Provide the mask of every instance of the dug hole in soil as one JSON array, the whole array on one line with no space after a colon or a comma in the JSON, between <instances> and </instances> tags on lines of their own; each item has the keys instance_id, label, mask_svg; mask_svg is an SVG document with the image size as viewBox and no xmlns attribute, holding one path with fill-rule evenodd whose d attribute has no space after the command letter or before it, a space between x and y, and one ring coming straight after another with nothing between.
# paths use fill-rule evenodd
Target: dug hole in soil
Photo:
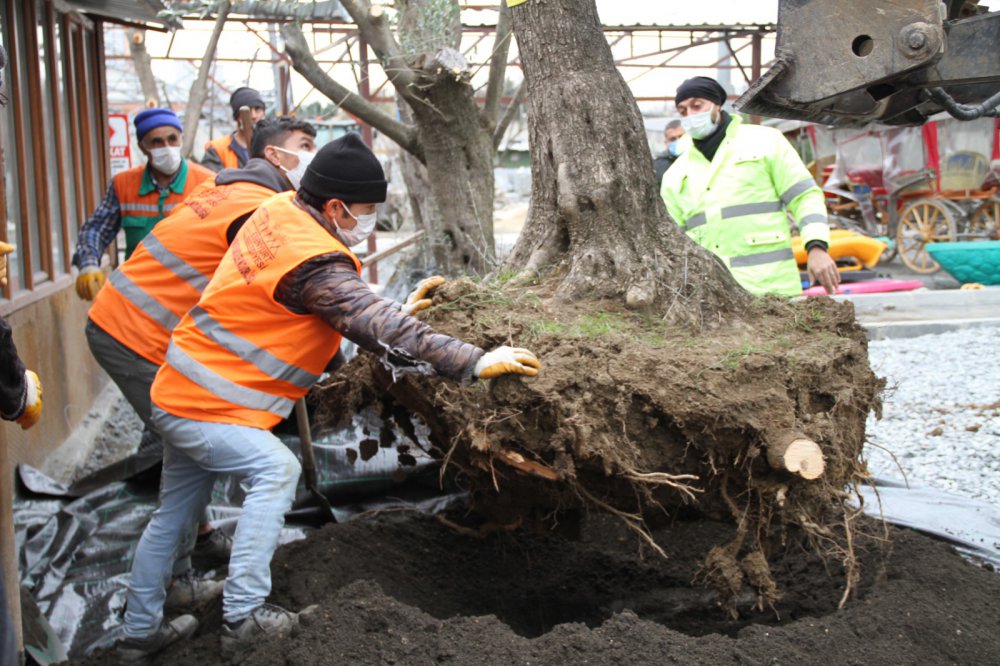
<instances>
[{"instance_id":1,"label":"dug hole in soil","mask_svg":"<svg viewBox=\"0 0 1000 666\"><path fill-rule=\"evenodd\" d=\"M776 663L995 663L1000 638L1000 578L961 558L947 546L907 530L890 530L851 507L849 490L867 479L863 456L865 416L880 407L881 382L868 367L865 338L849 306L822 300L796 304L760 300L751 314L701 331L678 329L608 304L555 304L543 286L512 292L461 282L440 290L427 321L435 328L488 349L504 343L531 348L546 366L537 378L506 377L465 387L435 378L407 376L393 383L379 361L364 355L344 368L316 397L323 422L333 425L362 406L375 406L409 438L379 441L402 454L419 445L443 460L447 481L469 490L470 510L440 518L396 512L325 528L276 552L272 602L294 610L318 604L291 637L264 640L248 655L247 664ZM768 464L767 448L786 430L818 441L827 463L822 477L810 481ZM199 634L158 658L157 663L220 663L218 606L204 610Z\"/></svg>"}]
</instances>

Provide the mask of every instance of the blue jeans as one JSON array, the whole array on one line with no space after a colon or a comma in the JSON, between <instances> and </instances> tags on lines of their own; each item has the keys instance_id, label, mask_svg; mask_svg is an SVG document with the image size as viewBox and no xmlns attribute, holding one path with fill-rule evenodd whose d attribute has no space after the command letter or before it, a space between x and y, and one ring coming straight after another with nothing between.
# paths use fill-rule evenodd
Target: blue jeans
<instances>
[{"instance_id":1,"label":"blue jeans","mask_svg":"<svg viewBox=\"0 0 1000 666\"><path fill-rule=\"evenodd\" d=\"M143 533L134 557L124 619L125 636L142 637L156 631L162 621L163 606L175 552L185 533L208 504L216 474L227 473L237 478L246 491L242 514L237 524L227 578L224 586L223 615L226 622L239 621L265 601L271 589L270 562L277 545L285 514L292 505L301 468L297 457L271 432L251 427L179 418L154 406L152 418L164 441L164 457L159 506Z\"/></svg>"}]
</instances>

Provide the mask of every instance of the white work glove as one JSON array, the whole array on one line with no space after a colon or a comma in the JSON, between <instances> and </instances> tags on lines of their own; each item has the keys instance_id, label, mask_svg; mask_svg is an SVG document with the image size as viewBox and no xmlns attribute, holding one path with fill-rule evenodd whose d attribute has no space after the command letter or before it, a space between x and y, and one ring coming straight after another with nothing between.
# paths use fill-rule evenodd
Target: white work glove
<instances>
[{"instance_id":1,"label":"white work glove","mask_svg":"<svg viewBox=\"0 0 1000 666\"><path fill-rule=\"evenodd\" d=\"M520 374L534 377L542 367L536 356L527 349L501 346L483 355L476 364L473 372L476 377L482 379L488 379L507 374Z\"/></svg>"},{"instance_id":2,"label":"white work glove","mask_svg":"<svg viewBox=\"0 0 1000 666\"><path fill-rule=\"evenodd\" d=\"M97 266L89 266L81 269L75 283L76 291L79 297L92 302L103 285L106 279L104 272Z\"/></svg>"},{"instance_id":3,"label":"white work glove","mask_svg":"<svg viewBox=\"0 0 1000 666\"><path fill-rule=\"evenodd\" d=\"M446 280L441 276L436 275L425 279L418 283L416 287L408 296L405 302L401 307L401 311L408 316L412 316L417 312L424 310L432 305L432 300L427 297L429 293L438 287L446 284Z\"/></svg>"},{"instance_id":4,"label":"white work glove","mask_svg":"<svg viewBox=\"0 0 1000 666\"><path fill-rule=\"evenodd\" d=\"M24 408L22 414L15 421L25 430L33 426L39 420L42 410L42 387L39 379L36 373L30 370L25 370L26 396Z\"/></svg>"}]
</instances>

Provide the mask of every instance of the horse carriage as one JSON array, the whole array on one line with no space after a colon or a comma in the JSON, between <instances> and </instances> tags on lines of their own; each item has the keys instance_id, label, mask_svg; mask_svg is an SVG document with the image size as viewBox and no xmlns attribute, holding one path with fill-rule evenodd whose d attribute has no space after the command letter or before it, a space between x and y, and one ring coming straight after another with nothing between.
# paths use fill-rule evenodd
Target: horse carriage
<instances>
[{"instance_id":1,"label":"horse carriage","mask_svg":"<svg viewBox=\"0 0 1000 666\"><path fill-rule=\"evenodd\" d=\"M861 130L834 129L814 125L808 128L819 175L826 193L833 226L859 231L869 236L886 238L890 246L882 260L887 261L898 255L907 267L918 273L933 273L941 267L925 247L930 243L979 240L1000 240L1000 120L992 118L963 122L944 117L916 127L870 128Z\"/></svg>"}]
</instances>

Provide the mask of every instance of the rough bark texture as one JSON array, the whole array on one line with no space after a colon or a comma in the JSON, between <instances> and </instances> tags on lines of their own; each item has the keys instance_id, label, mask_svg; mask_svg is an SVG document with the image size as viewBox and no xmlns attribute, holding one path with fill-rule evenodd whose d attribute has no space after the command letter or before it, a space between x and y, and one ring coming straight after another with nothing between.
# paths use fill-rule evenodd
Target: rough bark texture
<instances>
[{"instance_id":1,"label":"rough bark texture","mask_svg":"<svg viewBox=\"0 0 1000 666\"><path fill-rule=\"evenodd\" d=\"M443 274L485 273L495 267L493 228L493 135L495 122L476 105L470 79L473 72L457 48L461 34L458 7L452 0L412 0L396 3L400 13L397 43L382 7L346 0L344 6L375 53L397 91L410 107L400 122L329 78L316 64L298 27L290 25L282 30L293 65L315 87L350 112L386 134L423 163L434 177L427 180L436 218L430 221L424 209L423 220L431 235Z\"/></svg>"},{"instance_id":2,"label":"rough bark texture","mask_svg":"<svg viewBox=\"0 0 1000 666\"><path fill-rule=\"evenodd\" d=\"M208 93L208 77L215 55L219 39L231 7L231 2L223 1L218 4L216 19L207 47L199 67L197 76L191 87L183 122L184 128L182 147L182 154L186 157L190 155L195 142L202 109Z\"/></svg>"},{"instance_id":3,"label":"rough bark texture","mask_svg":"<svg viewBox=\"0 0 1000 666\"><path fill-rule=\"evenodd\" d=\"M151 65L151 59L145 46L145 30L131 28L127 29L127 38L136 73L139 80L145 101L147 106L159 106L157 84Z\"/></svg>"},{"instance_id":4,"label":"rough bark texture","mask_svg":"<svg viewBox=\"0 0 1000 666\"><path fill-rule=\"evenodd\" d=\"M624 297L631 307L654 307L676 321L707 321L742 305L747 300L722 263L688 240L668 216L656 190L649 148L636 102L614 64L593 0L531 0L512 9L514 28L526 77L532 168L532 199L526 226L506 265L528 277L555 265L566 274L558 293L561 298Z\"/></svg>"}]
</instances>

